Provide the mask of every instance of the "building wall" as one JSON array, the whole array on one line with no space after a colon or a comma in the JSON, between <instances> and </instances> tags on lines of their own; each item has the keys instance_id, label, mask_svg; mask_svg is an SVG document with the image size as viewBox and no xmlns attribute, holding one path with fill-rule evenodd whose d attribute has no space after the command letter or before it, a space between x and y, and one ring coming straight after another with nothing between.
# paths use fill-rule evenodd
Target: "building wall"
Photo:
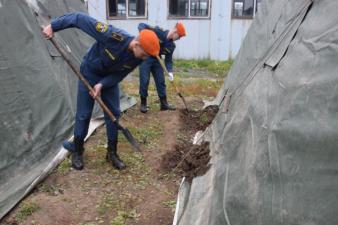
<instances>
[{"instance_id":1,"label":"building wall","mask_svg":"<svg viewBox=\"0 0 338 225\"><path fill-rule=\"evenodd\" d=\"M177 47L174 53L174 58L187 59L201 59L224 60L235 57L250 25L252 20L248 19L231 19L232 7L232 0L211 0L211 17L208 19L189 19L181 20L186 27L187 32L187 36L176 42ZM140 22L144 22L153 25L157 25L165 29L169 29L175 25L178 20L168 19L168 4L167 0L148 0L148 18L144 19L112 20L107 20L106 5L106 0L88 0L88 6L89 14L97 19L126 30L130 33L136 35L138 32L137 27Z\"/></svg>"}]
</instances>

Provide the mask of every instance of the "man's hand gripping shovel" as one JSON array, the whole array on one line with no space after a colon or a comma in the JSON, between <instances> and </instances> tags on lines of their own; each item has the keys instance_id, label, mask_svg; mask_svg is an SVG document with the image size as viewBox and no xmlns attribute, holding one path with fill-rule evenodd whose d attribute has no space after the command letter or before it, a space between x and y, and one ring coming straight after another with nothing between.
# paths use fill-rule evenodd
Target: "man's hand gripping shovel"
<instances>
[{"instance_id":1,"label":"man's hand gripping shovel","mask_svg":"<svg viewBox=\"0 0 338 225\"><path fill-rule=\"evenodd\" d=\"M107 113L112 121L117 124L118 127L131 145L135 151L140 152L141 150L139 145L135 138L134 138L129 130L121 125L115 117L99 96L97 96L93 99L95 99L101 107L104 112ZM70 60L67 55L67 52L56 42L55 38L51 37L49 40L61 55L69 66L73 71L78 78L82 81L90 92L90 93L94 94L94 90L89 83L84 77L79 70L79 69L74 66ZM38 22L40 26L43 24L49 24L50 16L47 15L49 14L44 13L40 13L33 9L35 12L36 17ZM43 10L43 7L40 3L39 6L40 10L45 11L47 10Z\"/></svg>"}]
</instances>

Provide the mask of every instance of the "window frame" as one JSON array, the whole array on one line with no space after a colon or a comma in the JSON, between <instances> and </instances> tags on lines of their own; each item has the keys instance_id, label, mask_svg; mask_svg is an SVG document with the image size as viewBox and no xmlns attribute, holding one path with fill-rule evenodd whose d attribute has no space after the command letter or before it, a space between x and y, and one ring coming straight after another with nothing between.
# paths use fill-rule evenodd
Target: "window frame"
<instances>
[{"instance_id":1,"label":"window frame","mask_svg":"<svg viewBox=\"0 0 338 225\"><path fill-rule=\"evenodd\" d=\"M170 1L172 0L167 0L167 19L170 20L192 20L196 19L203 20L210 20L211 16L211 10L212 0L207 0L209 4L208 5L208 16L191 16L190 13L191 15L190 9L191 11L191 0L188 0L188 16L176 16L170 15Z\"/></svg>"},{"instance_id":2,"label":"window frame","mask_svg":"<svg viewBox=\"0 0 338 225\"><path fill-rule=\"evenodd\" d=\"M252 20L255 16L257 12L256 13L257 5L258 0L253 0L253 4L254 8L253 9L253 13L252 15L244 16L236 16L234 12L235 10L235 0L232 0L232 7L231 18L234 19L250 20Z\"/></svg>"},{"instance_id":3,"label":"window frame","mask_svg":"<svg viewBox=\"0 0 338 225\"><path fill-rule=\"evenodd\" d=\"M106 16L107 20L131 20L136 19L134 20L143 19L148 19L148 0L144 0L145 2L145 15L143 16L129 16L129 0L125 0L126 2L126 12L125 16L110 16L109 7L109 0L106 0Z\"/></svg>"}]
</instances>

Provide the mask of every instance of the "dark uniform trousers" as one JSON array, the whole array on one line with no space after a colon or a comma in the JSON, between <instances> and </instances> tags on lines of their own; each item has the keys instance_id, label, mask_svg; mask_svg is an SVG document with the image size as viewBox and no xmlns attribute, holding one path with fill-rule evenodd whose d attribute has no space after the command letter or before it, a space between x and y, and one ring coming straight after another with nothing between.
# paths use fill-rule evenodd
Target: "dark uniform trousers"
<instances>
[{"instance_id":1,"label":"dark uniform trousers","mask_svg":"<svg viewBox=\"0 0 338 225\"><path fill-rule=\"evenodd\" d=\"M89 125L95 100L91 97L88 90L85 86L82 81L78 81L77 104L77 109L75 122L74 135L77 138L84 140L88 132ZM119 85L115 84L114 86L101 90L101 96L102 100L112 112L114 116L118 119L121 113L120 108ZM116 124L112 122L112 121L106 113L104 115L106 125L107 135L109 141L116 141L118 134L118 129ZM86 65L87 64L81 63L81 72L91 85L92 87L99 82L103 77L94 74Z\"/></svg>"},{"instance_id":2,"label":"dark uniform trousers","mask_svg":"<svg viewBox=\"0 0 338 225\"><path fill-rule=\"evenodd\" d=\"M148 97L148 90L150 79L150 73L152 73L155 83L157 91L159 98L162 98L166 96L166 88L165 79L162 67L156 59L152 57L148 57L139 67L140 75L140 93L139 93L141 97Z\"/></svg>"},{"instance_id":3,"label":"dark uniform trousers","mask_svg":"<svg viewBox=\"0 0 338 225\"><path fill-rule=\"evenodd\" d=\"M134 57L134 54L128 50L129 44L135 37L122 30L111 25L106 25L83 13L76 12L67 14L57 18L51 22L52 28L54 32L73 27L80 29L95 39L96 41L87 52L82 62L80 71L92 87L98 83L102 83L101 97L103 101L118 120L120 116L119 82L129 73L143 61ZM79 140L83 140L87 135L93 108L95 100L89 94L89 92L83 83L79 80L77 95L77 108L75 121L74 136ZM118 127L105 113L104 116L106 124L108 142L113 142L117 141Z\"/></svg>"},{"instance_id":4,"label":"dark uniform trousers","mask_svg":"<svg viewBox=\"0 0 338 225\"><path fill-rule=\"evenodd\" d=\"M150 73L152 73L155 82L158 95L160 99L166 97L166 90L165 77L164 72L160 64L155 57L149 57L139 66L140 78L140 86L139 93L141 97L148 97L148 89L150 78ZM138 26L139 31L145 29L149 29L155 32L160 41L160 54L165 56L164 60L166 67L169 72L172 72L173 62L172 57L176 46L173 40L167 40L167 36L169 32L168 30L164 30L158 26L154 27L144 23L140 23Z\"/></svg>"}]
</instances>

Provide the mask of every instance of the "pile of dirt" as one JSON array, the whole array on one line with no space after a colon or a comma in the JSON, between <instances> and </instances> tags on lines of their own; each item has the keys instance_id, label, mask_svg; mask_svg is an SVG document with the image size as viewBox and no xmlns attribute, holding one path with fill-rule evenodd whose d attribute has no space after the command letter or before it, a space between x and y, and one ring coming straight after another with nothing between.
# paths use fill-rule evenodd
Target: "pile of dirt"
<instances>
[{"instance_id":1,"label":"pile of dirt","mask_svg":"<svg viewBox=\"0 0 338 225\"><path fill-rule=\"evenodd\" d=\"M181 109L180 114L180 119L182 123L182 127L180 129L181 132L190 135L195 135L196 132L200 130L205 130L211 123L219 109L219 107L217 106L209 106L203 110L197 111L191 111L191 109L188 113L185 109Z\"/></svg>"},{"instance_id":2,"label":"pile of dirt","mask_svg":"<svg viewBox=\"0 0 338 225\"><path fill-rule=\"evenodd\" d=\"M167 152L162 158L161 168L167 173L174 172L174 173L184 177L190 182L191 182L194 177L200 176L206 173L210 167L209 163L210 157L209 142L204 142L200 145L193 145L189 142L183 142L177 145L176 144L174 151Z\"/></svg>"},{"instance_id":3,"label":"pile of dirt","mask_svg":"<svg viewBox=\"0 0 338 225\"><path fill-rule=\"evenodd\" d=\"M204 142L199 145L193 145L190 141L197 131L206 129L206 127L210 125L215 116L218 111L218 106L210 106L200 111L192 111L180 110L180 118L182 122L182 126L179 132L183 134L184 139L179 140L178 144L175 145L174 150L168 152L162 156L161 167L164 172L169 173L173 172L180 176L184 176L190 183L194 177L203 175L207 172L210 166L209 164L210 156L209 142Z\"/></svg>"}]
</instances>

